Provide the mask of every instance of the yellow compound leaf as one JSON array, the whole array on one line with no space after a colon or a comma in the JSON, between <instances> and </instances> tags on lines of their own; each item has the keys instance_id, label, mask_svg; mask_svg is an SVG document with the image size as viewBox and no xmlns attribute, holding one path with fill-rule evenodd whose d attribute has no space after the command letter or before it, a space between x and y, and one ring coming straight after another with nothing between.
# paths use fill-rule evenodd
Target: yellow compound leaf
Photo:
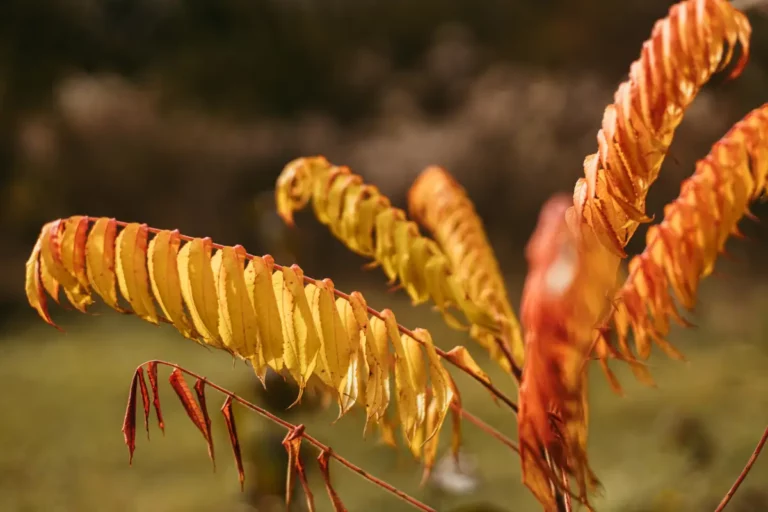
<instances>
[{"instance_id":1,"label":"yellow compound leaf","mask_svg":"<svg viewBox=\"0 0 768 512\"><path fill-rule=\"evenodd\" d=\"M151 288L153 293L165 316L180 332L184 336L193 340L197 336L183 307L183 300L177 264L179 249L181 241L178 230L170 231L164 230L157 233L148 244L147 259Z\"/></svg>"},{"instance_id":2,"label":"yellow compound leaf","mask_svg":"<svg viewBox=\"0 0 768 512\"><path fill-rule=\"evenodd\" d=\"M362 295L355 291L348 295L336 290L332 281L307 278L299 266L281 267L269 255L259 257L248 254L242 246L221 246L206 238L192 238L170 230L157 230L141 224L77 216L45 224L27 262L25 287L29 303L45 321L52 324L45 299L63 289L71 299L73 287L81 287L83 304L92 303L92 293L102 294L114 310L123 311L116 301L115 278L130 307L124 312L136 314L148 321L169 323L185 336L223 350L250 363L263 383L268 369L293 378L299 385L298 403L304 393L319 394L324 405L337 400L340 418L356 404L366 409L366 427L377 427L386 443L395 444L394 425L387 413L390 402L390 378L394 374L398 421L413 452L432 457L432 444L428 451L421 448L439 433L448 405L458 397L428 332L418 328L414 333L398 325L392 311L376 312L368 307ZM153 300L158 302L163 315L157 316ZM66 247L70 255L62 259L60 247ZM71 227L75 236L65 234ZM86 287L80 281L87 276Z\"/></svg>"},{"instance_id":3,"label":"yellow compound leaf","mask_svg":"<svg viewBox=\"0 0 768 512\"><path fill-rule=\"evenodd\" d=\"M116 272L121 293L130 304L134 312L144 320L157 324L158 320L156 311L150 294L146 262L147 258L147 228L146 224L130 223L118 235L116 241Z\"/></svg>"},{"instance_id":4,"label":"yellow compound leaf","mask_svg":"<svg viewBox=\"0 0 768 512\"><path fill-rule=\"evenodd\" d=\"M277 181L275 192L278 212L287 223L292 225L294 212L305 207L311 202L316 218L322 223L352 251L374 260L374 264L380 266L392 285L398 281L415 305L431 299L450 327L466 329L449 310L458 307L471 324L471 333L508 372L513 370L504 351L499 349L499 344L513 344L522 362L521 343L511 308L500 306L507 298L497 300L496 291L501 289L495 281L485 288L479 287L483 277L470 279L458 278L453 261L445 255L439 245L421 234L416 223L408 220L403 210L392 207L389 200L374 186L365 184L346 167L336 167L322 157L296 159L286 166ZM493 254L487 244L483 254ZM492 286L494 291L489 295Z\"/></svg>"},{"instance_id":5,"label":"yellow compound leaf","mask_svg":"<svg viewBox=\"0 0 768 512\"><path fill-rule=\"evenodd\" d=\"M469 301L497 321L499 332L483 329L473 331L476 339L487 348L501 365L509 371L509 364L504 353L496 347L496 338L500 336L499 342L507 345L518 367L522 367L524 356L523 342L519 323L509 302L505 283L493 250L489 243L481 220L465 191L445 169L433 166L424 170L411 187L408 194L409 214L433 234L451 263L456 281L468 292Z\"/></svg>"},{"instance_id":6,"label":"yellow compound leaf","mask_svg":"<svg viewBox=\"0 0 768 512\"><path fill-rule=\"evenodd\" d=\"M283 324L285 344L284 349L284 364L293 377L297 381L302 392L309 378L314 372L321 345L320 339L307 298L313 291L314 285L307 285L306 295L302 280L303 274L299 268L295 266L282 268L282 283L283 311L285 320ZM300 393L297 401L302 397Z\"/></svg>"},{"instance_id":7,"label":"yellow compound leaf","mask_svg":"<svg viewBox=\"0 0 768 512\"><path fill-rule=\"evenodd\" d=\"M208 238L195 238L184 245L179 252L177 264L181 288L182 296L191 316L194 327L206 343L218 348L224 348L218 329L219 315L217 290L212 267L212 241Z\"/></svg>"}]
</instances>

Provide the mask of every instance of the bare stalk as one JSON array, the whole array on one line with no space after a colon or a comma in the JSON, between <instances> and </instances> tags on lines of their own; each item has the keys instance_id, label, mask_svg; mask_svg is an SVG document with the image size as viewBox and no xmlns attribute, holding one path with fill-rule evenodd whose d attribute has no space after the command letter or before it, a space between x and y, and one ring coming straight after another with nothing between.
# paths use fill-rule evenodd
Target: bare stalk
<instances>
[{"instance_id":1,"label":"bare stalk","mask_svg":"<svg viewBox=\"0 0 768 512\"><path fill-rule=\"evenodd\" d=\"M736 492L756 461L761 451L768 440L768 426L767 426L751 456L748 460L745 466L734 483L728 491L714 512L722 512L733 496Z\"/></svg>"}]
</instances>

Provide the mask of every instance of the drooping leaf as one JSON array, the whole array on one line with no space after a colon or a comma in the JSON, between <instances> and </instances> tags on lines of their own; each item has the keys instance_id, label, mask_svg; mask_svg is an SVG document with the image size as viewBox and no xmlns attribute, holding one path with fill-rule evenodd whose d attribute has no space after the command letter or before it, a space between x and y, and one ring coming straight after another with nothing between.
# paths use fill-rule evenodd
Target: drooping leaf
<instances>
[{"instance_id":1,"label":"drooping leaf","mask_svg":"<svg viewBox=\"0 0 768 512\"><path fill-rule=\"evenodd\" d=\"M95 220L87 238L85 251L86 257L86 273L90 284L101 297L107 305L119 311L123 311L118 304L115 268L115 256L116 250L115 243L117 232L116 219L100 218Z\"/></svg>"},{"instance_id":2,"label":"drooping leaf","mask_svg":"<svg viewBox=\"0 0 768 512\"><path fill-rule=\"evenodd\" d=\"M127 405L122 430L125 442L129 450L129 464L132 464L132 460L135 449L136 425L136 391L138 379L138 372L134 374L131 382Z\"/></svg>"},{"instance_id":3,"label":"drooping leaf","mask_svg":"<svg viewBox=\"0 0 768 512\"><path fill-rule=\"evenodd\" d=\"M329 464L330 454L328 451L322 450L317 459L327 492L333 507L334 512L347 512L347 509L346 509L337 493L333 487L331 481Z\"/></svg>"},{"instance_id":4,"label":"drooping leaf","mask_svg":"<svg viewBox=\"0 0 768 512\"><path fill-rule=\"evenodd\" d=\"M157 370L157 362L152 361L147 364L147 372L153 397L153 404L158 423L158 426L164 434L164 423L159 398Z\"/></svg>"},{"instance_id":5,"label":"drooping leaf","mask_svg":"<svg viewBox=\"0 0 768 512\"><path fill-rule=\"evenodd\" d=\"M197 336L184 309L178 269L177 265L179 249L181 242L178 230L170 231L165 230L157 232L149 243L147 261L152 291L165 316L180 332L183 336L193 339Z\"/></svg>"},{"instance_id":6,"label":"drooping leaf","mask_svg":"<svg viewBox=\"0 0 768 512\"><path fill-rule=\"evenodd\" d=\"M169 380L172 386L183 406L188 416L203 436L209 448L209 456L214 463L212 447L212 443L206 420L206 416L192 394L181 372L178 368L174 368L170 375Z\"/></svg>"},{"instance_id":7,"label":"drooping leaf","mask_svg":"<svg viewBox=\"0 0 768 512\"><path fill-rule=\"evenodd\" d=\"M149 421L150 403L149 399L147 386L146 381L144 375L144 371L142 367L137 367L136 373L138 376L138 382L140 387L140 391L142 399L142 403L144 415L144 423L148 440L149 438Z\"/></svg>"},{"instance_id":8,"label":"drooping leaf","mask_svg":"<svg viewBox=\"0 0 768 512\"><path fill-rule=\"evenodd\" d=\"M214 472L216 468L215 461L215 456L211 426L211 422L206 403L205 388L205 381L198 379L195 383L194 387L199 405L202 413L206 430L205 435L208 447L209 456L212 461Z\"/></svg>"},{"instance_id":9,"label":"drooping leaf","mask_svg":"<svg viewBox=\"0 0 768 512\"><path fill-rule=\"evenodd\" d=\"M228 395L221 409L221 411L224 417L237 468L241 491L244 491L244 469L240 445L236 427L232 404L232 397Z\"/></svg>"},{"instance_id":10,"label":"drooping leaf","mask_svg":"<svg viewBox=\"0 0 768 512\"><path fill-rule=\"evenodd\" d=\"M217 348L225 348L218 331L218 297L211 263L212 241L208 238L201 239L195 238L184 245L179 252L177 262L182 296L191 316L195 329L201 336L206 343Z\"/></svg>"},{"instance_id":11,"label":"drooping leaf","mask_svg":"<svg viewBox=\"0 0 768 512\"><path fill-rule=\"evenodd\" d=\"M294 482L293 477L294 472L298 474L306 499L307 507L310 512L315 512L314 498L307 480L304 466L300 456L300 451L302 436L304 432L304 425L299 425L295 428L290 430L287 434L282 443L288 454L288 461L286 493L286 508L290 509L291 498L293 491Z\"/></svg>"},{"instance_id":12,"label":"drooping leaf","mask_svg":"<svg viewBox=\"0 0 768 512\"><path fill-rule=\"evenodd\" d=\"M148 231L146 224L130 223L118 235L116 241L116 270L120 291L130 304L133 311L141 318L149 322L157 324L158 320L154 304L149 289L149 280L146 262L147 256Z\"/></svg>"},{"instance_id":13,"label":"drooping leaf","mask_svg":"<svg viewBox=\"0 0 768 512\"><path fill-rule=\"evenodd\" d=\"M611 269L600 257L605 251L594 252L594 245L586 243L568 224L566 214L572 203L570 196L558 195L547 201L542 208L536 228L526 248L529 269L524 286L521 307L522 322L525 327L526 359L518 395L518 432L523 481L547 510L557 510L553 488L561 486L559 477L553 480L544 468L551 465L556 475L565 472L575 479L579 501L588 505L588 494L595 492L599 483L588 463L586 451L587 434L586 371L594 344L594 329L599 314L606 304L606 290L615 277Z\"/></svg>"}]
</instances>

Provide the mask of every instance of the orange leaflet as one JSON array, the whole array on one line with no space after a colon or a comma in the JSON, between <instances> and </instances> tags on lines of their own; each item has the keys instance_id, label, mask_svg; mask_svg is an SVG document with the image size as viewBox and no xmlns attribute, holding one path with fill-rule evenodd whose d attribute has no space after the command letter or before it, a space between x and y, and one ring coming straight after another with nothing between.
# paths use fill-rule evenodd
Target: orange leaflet
<instances>
[{"instance_id":1,"label":"orange leaflet","mask_svg":"<svg viewBox=\"0 0 768 512\"><path fill-rule=\"evenodd\" d=\"M587 493L596 490L598 481L588 465L586 453L587 422L586 385L586 366L592 349L594 327L607 309L607 295L616 278L604 260L609 255L604 251L591 249L596 247L595 241L582 239L577 228L566 219L566 212L572 203L567 195L553 197L542 208L537 227L526 248L529 271L524 287L521 305L521 317L524 328L526 357L519 394L519 438L524 482L548 510L557 510L551 482L560 481L553 476L562 472L576 479L579 500L587 504Z\"/></svg>"}]
</instances>

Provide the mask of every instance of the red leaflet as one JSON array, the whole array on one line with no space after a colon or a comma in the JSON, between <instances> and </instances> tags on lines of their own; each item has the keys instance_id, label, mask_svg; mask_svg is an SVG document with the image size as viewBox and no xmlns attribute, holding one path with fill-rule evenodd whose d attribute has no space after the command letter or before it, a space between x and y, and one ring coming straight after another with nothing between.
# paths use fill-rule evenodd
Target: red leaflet
<instances>
[{"instance_id":1,"label":"red leaflet","mask_svg":"<svg viewBox=\"0 0 768 512\"><path fill-rule=\"evenodd\" d=\"M332 486L330 479L329 467L330 451L322 450L317 459L327 492L332 503L334 512L348 512L335 490Z\"/></svg>"},{"instance_id":2,"label":"red leaflet","mask_svg":"<svg viewBox=\"0 0 768 512\"><path fill-rule=\"evenodd\" d=\"M282 443L286 449L289 458L288 463L286 493L286 507L290 507L290 500L293 489L293 477L294 469L298 474L306 497L308 510L311 512L315 512L314 498L308 483L304 467L300 457L300 450L302 437L305 428L304 425L298 425L289 431Z\"/></svg>"},{"instance_id":3,"label":"red leaflet","mask_svg":"<svg viewBox=\"0 0 768 512\"><path fill-rule=\"evenodd\" d=\"M194 424L200 430L206 441L210 444L210 438L204 414L198 404L195 400L186 382L183 377L182 373L178 368L174 368L170 375L169 380L174 390L177 394L184 407L187 414ZM209 449L209 455L212 459L212 453Z\"/></svg>"},{"instance_id":4,"label":"red leaflet","mask_svg":"<svg viewBox=\"0 0 768 512\"><path fill-rule=\"evenodd\" d=\"M154 361L150 361L147 366L147 371L153 395L153 403L157 418L159 427L164 435L164 423L160 405L158 388L157 369L157 363Z\"/></svg>"},{"instance_id":5,"label":"red leaflet","mask_svg":"<svg viewBox=\"0 0 768 512\"><path fill-rule=\"evenodd\" d=\"M239 479L241 488L241 492L244 491L244 470L239 440L235 423L232 405L232 397L228 395L221 409L227 428L229 435L230 443L232 447L235 460L237 466Z\"/></svg>"},{"instance_id":6,"label":"red leaflet","mask_svg":"<svg viewBox=\"0 0 768 512\"><path fill-rule=\"evenodd\" d=\"M136 375L138 378L142 400L144 415L144 423L147 434L149 440L149 411L150 407L149 400L147 385L145 380L143 368L139 366L136 371Z\"/></svg>"},{"instance_id":7,"label":"red leaflet","mask_svg":"<svg viewBox=\"0 0 768 512\"><path fill-rule=\"evenodd\" d=\"M138 372L133 375L131 383L126 411L123 424L122 431L124 435L125 442L129 450L129 465L132 464L132 460L135 447L135 442L136 428L135 424L136 404L136 391L138 376Z\"/></svg>"},{"instance_id":8,"label":"red leaflet","mask_svg":"<svg viewBox=\"0 0 768 512\"><path fill-rule=\"evenodd\" d=\"M208 452L213 464L214 472L216 468L215 461L215 456L211 431L211 422L206 405L205 392L205 381L198 379L195 384L195 389L205 422L206 430L206 440L208 444Z\"/></svg>"}]
</instances>

